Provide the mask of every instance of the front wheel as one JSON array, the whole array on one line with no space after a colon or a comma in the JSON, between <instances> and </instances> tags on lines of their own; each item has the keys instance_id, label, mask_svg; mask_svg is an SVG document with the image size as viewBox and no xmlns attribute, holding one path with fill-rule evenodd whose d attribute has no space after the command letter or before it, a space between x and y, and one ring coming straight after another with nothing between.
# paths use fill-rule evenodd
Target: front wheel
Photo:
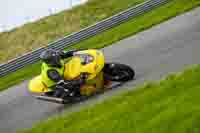
<instances>
[{"instance_id":1,"label":"front wheel","mask_svg":"<svg viewBox=\"0 0 200 133\"><path fill-rule=\"evenodd\" d=\"M129 66L124 64L114 63L106 63L103 70L104 72L104 76L105 80L115 81L119 82L123 82L128 81L134 79L135 75L135 71Z\"/></svg>"}]
</instances>

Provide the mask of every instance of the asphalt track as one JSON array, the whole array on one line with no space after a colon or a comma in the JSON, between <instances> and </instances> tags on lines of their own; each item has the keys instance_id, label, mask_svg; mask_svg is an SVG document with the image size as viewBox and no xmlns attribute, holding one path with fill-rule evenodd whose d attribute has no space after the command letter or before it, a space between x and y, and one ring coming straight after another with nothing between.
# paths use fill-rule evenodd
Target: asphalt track
<instances>
[{"instance_id":1,"label":"asphalt track","mask_svg":"<svg viewBox=\"0 0 200 133\"><path fill-rule=\"evenodd\" d=\"M135 80L124 85L116 88L101 95L92 98L84 102L79 103L71 105L61 105L37 100L30 96L27 91L27 81L24 82L5 91L0 94L0 133L10 133L14 132L18 129L31 127L33 123L36 123L42 120L46 119L51 116L62 112L69 113L80 110L82 108L86 108L105 99L112 95L119 93L143 82L149 80L157 80L161 78L168 73L180 71L190 64L200 64L200 8L196 9L183 15L177 17L166 22L156 26L146 31L140 33L134 36L121 41L117 45L113 45L104 49L105 54L108 61L111 61L123 63L131 65L135 70L137 75Z\"/></svg>"}]
</instances>

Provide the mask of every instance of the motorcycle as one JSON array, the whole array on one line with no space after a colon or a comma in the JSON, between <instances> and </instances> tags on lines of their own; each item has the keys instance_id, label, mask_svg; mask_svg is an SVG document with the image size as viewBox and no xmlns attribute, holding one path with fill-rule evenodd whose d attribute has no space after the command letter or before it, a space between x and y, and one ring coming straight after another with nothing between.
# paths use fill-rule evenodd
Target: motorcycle
<instances>
[{"instance_id":1,"label":"motorcycle","mask_svg":"<svg viewBox=\"0 0 200 133\"><path fill-rule=\"evenodd\" d=\"M105 90L111 86L113 82L126 82L135 78L135 71L129 66L124 64L116 63L111 63L105 62L104 54L101 50L93 49L89 49L87 50L82 50L77 52L69 59L65 60L64 78L66 82L57 82L56 87L63 90L61 96L57 97L56 97L52 95L54 91L50 88L46 87L42 82L41 77L42 79L41 75L39 75L32 79L29 83L29 90L33 95L35 97L39 99L52 102L61 103L63 104L75 101L78 99L87 98L99 92L101 92ZM86 81L86 83L80 86L76 86L72 81L79 78L82 73L86 73L88 75ZM75 90L79 89L79 94L75 94ZM63 84L65 84L64 86L63 88Z\"/></svg>"}]
</instances>

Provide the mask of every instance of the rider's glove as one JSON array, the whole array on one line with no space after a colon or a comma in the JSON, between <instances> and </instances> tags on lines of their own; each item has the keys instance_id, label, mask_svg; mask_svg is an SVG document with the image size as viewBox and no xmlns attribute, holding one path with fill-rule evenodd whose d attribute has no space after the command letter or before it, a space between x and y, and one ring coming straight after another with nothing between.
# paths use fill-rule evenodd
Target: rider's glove
<instances>
[{"instance_id":1,"label":"rider's glove","mask_svg":"<svg viewBox=\"0 0 200 133\"><path fill-rule=\"evenodd\" d=\"M67 51L58 51L58 52L62 59L66 58L71 57L73 56L76 51L77 53L77 50L71 50Z\"/></svg>"}]
</instances>

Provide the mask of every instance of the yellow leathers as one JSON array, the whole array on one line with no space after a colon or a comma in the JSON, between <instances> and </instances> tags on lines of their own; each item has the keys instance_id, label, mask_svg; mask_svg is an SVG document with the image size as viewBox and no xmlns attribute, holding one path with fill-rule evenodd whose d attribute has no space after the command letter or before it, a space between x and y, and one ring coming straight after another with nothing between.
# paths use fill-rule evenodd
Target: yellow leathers
<instances>
[{"instance_id":1,"label":"yellow leathers","mask_svg":"<svg viewBox=\"0 0 200 133\"><path fill-rule=\"evenodd\" d=\"M52 69L57 71L59 74L59 75L63 77L64 71L64 61L61 60L61 68L56 67L52 67L46 64L47 63L42 63L41 75L42 77L42 83L43 83L48 87L50 87L55 86L56 82L52 80L48 77L48 70L52 70Z\"/></svg>"}]
</instances>

